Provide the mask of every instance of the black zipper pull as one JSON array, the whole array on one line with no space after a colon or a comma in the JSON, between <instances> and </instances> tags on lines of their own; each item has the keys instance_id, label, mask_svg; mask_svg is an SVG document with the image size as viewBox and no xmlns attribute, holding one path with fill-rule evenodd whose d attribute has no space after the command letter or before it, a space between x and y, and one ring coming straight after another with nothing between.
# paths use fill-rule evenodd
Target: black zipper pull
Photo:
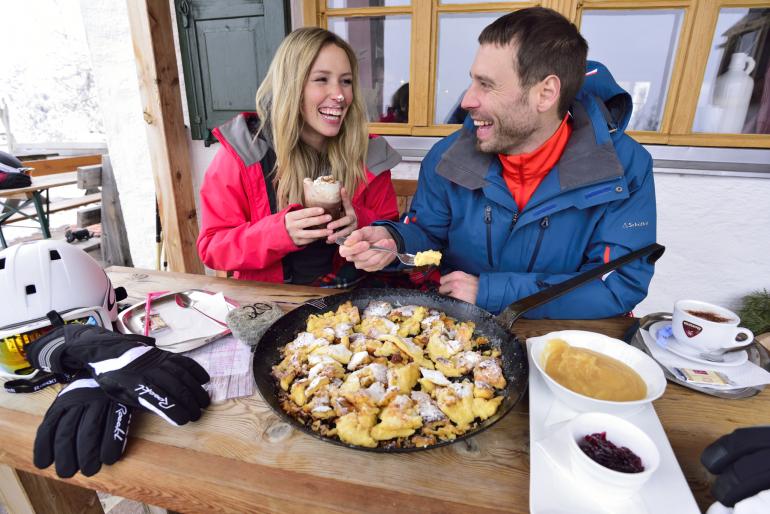
<instances>
[{"instance_id":1,"label":"black zipper pull","mask_svg":"<svg viewBox=\"0 0 770 514\"><path fill-rule=\"evenodd\" d=\"M539 224L540 228L538 236L533 253L528 266L527 271L528 273L533 271L535 263L539 253L546 229L549 227L550 221L548 215L541 220Z\"/></svg>"},{"instance_id":2,"label":"black zipper pull","mask_svg":"<svg viewBox=\"0 0 770 514\"><path fill-rule=\"evenodd\" d=\"M484 218L484 222L487 224L491 224L492 218L492 209L490 205L485 206Z\"/></svg>"}]
</instances>

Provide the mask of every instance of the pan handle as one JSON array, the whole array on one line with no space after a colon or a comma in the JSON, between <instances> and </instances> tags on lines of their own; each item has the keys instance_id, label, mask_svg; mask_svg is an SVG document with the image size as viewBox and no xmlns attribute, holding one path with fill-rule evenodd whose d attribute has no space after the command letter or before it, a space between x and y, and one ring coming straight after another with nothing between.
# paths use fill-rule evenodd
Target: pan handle
<instances>
[{"instance_id":1,"label":"pan handle","mask_svg":"<svg viewBox=\"0 0 770 514\"><path fill-rule=\"evenodd\" d=\"M665 251L665 247L656 243L647 246L580 274L572 278L529 296L523 298L509 305L501 314L496 317L497 322L508 331L517 319L526 312L549 302L576 288L581 286L641 257L649 255L648 262L653 263L659 259Z\"/></svg>"}]
</instances>

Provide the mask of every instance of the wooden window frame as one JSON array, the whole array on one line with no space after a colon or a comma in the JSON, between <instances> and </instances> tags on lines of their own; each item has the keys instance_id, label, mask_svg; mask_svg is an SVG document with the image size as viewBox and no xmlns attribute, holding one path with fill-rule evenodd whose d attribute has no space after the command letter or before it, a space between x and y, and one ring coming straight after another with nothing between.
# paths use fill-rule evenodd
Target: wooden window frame
<instances>
[{"instance_id":1,"label":"wooden window frame","mask_svg":"<svg viewBox=\"0 0 770 514\"><path fill-rule=\"evenodd\" d=\"M702 84L720 11L725 8L770 8L770 3L766 0L710 0L705 2L698 2L698 7L695 13L694 25L687 56L687 64L684 71L677 100L678 104L673 121L668 144L680 146L707 146L753 148L770 148L770 134L738 134L696 133L691 130L697 109L698 95L689 95L686 84Z\"/></svg>"},{"instance_id":2,"label":"wooden window frame","mask_svg":"<svg viewBox=\"0 0 770 514\"><path fill-rule=\"evenodd\" d=\"M396 15L409 15L411 19L409 122L400 124L373 122L368 125L373 133L388 135L417 136L445 136L457 130L460 125L433 124L435 87L438 45L438 15L449 13L475 13L509 11L539 5L559 11L579 26L583 11L589 10L633 10L682 9L684 13L680 34L659 131L627 131L640 143L679 146L701 146L759 148L770 148L770 134L737 134L697 133L692 131L699 95L692 95L692 84L702 84L719 13L722 8L770 8L770 1L763 0L551 0L516 2L487 2L475 4L441 4L439 0L412 0L408 6L394 6L347 8L326 8L326 0L310 0L303 3L304 24L327 27L329 17L362 17Z\"/></svg>"}]
</instances>

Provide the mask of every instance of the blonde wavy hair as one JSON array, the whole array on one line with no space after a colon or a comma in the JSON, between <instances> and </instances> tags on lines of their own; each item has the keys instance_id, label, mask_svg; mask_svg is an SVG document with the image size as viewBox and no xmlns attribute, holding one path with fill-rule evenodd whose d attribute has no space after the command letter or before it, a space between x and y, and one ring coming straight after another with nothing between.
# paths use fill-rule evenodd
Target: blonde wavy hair
<instances>
[{"instance_id":1,"label":"blonde wavy hair","mask_svg":"<svg viewBox=\"0 0 770 514\"><path fill-rule=\"evenodd\" d=\"M282 209L291 203L303 203L303 179L331 175L343 185L351 196L366 177L364 166L368 144L368 133L366 112L359 87L357 59L350 45L334 33L317 27L305 27L293 31L282 41L256 94L256 107L260 122L259 132L266 131L271 138L276 155L274 175L278 208ZM336 45L346 53L351 65L353 88L353 100L349 107L338 135L327 139L325 154L320 154L300 139L300 135L304 121L301 113L304 87L315 59L323 48L331 44Z\"/></svg>"}]
</instances>

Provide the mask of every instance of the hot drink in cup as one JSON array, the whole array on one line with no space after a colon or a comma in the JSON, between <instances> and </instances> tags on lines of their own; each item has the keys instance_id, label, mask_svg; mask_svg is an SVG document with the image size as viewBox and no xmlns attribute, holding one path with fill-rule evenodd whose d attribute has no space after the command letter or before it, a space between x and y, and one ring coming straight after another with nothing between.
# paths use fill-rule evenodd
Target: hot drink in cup
<instances>
[{"instance_id":1,"label":"hot drink in cup","mask_svg":"<svg viewBox=\"0 0 770 514\"><path fill-rule=\"evenodd\" d=\"M701 352L716 353L732 348L749 344L753 340L754 334L746 328L739 327L740 319L734 312L719 306L696 300L680 300L675 303L672 319L672 328L674 337L679 341ZM741 334L746 338L739 338Z\"/></svg>"},{"instance_id":2,"label":"hot drink in cup","mask_svg":"<svg viewBox=\"0 0 770 514\"><path fill-rule=\"evenodd\" d=\"M303 182L304 194L304 207L320 207L335 220L341 218L342 208L340 190L341 184L330 175L326 175L313 180L309 178L305 178Z\"/></svg>"}]
</instances>

